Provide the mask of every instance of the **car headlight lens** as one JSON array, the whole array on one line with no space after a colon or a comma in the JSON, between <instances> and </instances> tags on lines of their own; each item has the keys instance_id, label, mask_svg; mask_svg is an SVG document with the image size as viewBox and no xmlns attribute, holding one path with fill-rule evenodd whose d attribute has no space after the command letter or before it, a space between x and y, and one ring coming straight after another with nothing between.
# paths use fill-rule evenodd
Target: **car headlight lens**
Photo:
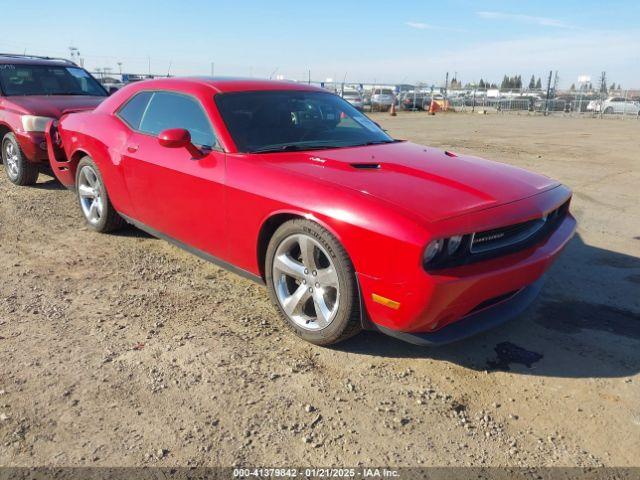
<instances>
[{"instance_id":1,"label":"car headlight lens","mask_svg":"<svg viewBox=\"0 0 640 480\"><path fill-rule=\"evenodd\" d=\"M465 256L469 254L468 242L464 240L471 238L471 234L465 235L455 235L448 237L433 240L426 246L423 256L423 267L428 270L458 265L464 261Z\"/></svg>"},{"instance_id":2,"label":"car headlight lens","mask_svg":"<svg viewBox=\"0 0 640 480\"><path fill-rule=\"evenodd\" d=\"M28 115L23 115L21 118L22 122L23 130L27 132L45 132L47 123L55 119L49 117Z\"/></svg>"},{"instance_id":3,"label":"car headlight lens","mask_svg":"<svg viewBox=\"0 0 640 480\"><path fill-rule=\"evenodd\" d=\"M462 242L463 237L460 235L455 235L457 236L453 236L448 239L447 248L447 252L449 255L453 255L458 249L460 246Z\"/></svg>"},{"instance_id":4,"label":"car headlight lens","mask_svg":"<svg viewBox=\"0 0 640 480\"><path fill-rule=\"evenodd\" d=\"M444 242L441 238L430 242L427 246L424 253L424 258L423 258L425 265L432 261L441 251L444 244Z\"/></svg>"}]
</instances>

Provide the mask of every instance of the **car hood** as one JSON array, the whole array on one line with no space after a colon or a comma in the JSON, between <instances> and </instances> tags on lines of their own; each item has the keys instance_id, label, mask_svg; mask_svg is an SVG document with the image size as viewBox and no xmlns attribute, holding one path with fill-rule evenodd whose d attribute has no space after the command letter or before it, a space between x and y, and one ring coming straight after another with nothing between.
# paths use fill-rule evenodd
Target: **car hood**
<instances>
[{"instance_id":1,"label":"car hood","mask_svg":"<svg viewBox=\"0 0 640 480\"><path fill-rule=\"evenodd\" d=\"M508 165L471 156L458 154L405 142L398 142L393 144L325 150L313 152L293 152L276 155L264 155L273 163L282 168L356 190L366 195L370 195L413 213L429 221L435 221L516 201L529 197L558 186L558 182L547 177Z\"/></svg>"},{"instance_id":2,"label":"car hood","mask_svg":"<svg viewBox=\"0 0 640 480\"><path fill-rule=\"evenodd\" d=\"M32 95L28 96L14 96L6 97L6 99L24 111L22 113L26 114L56 118L60 118L64 113L68 113L93 109L107 97L72 95L53 95L49 96L45 95Z\"/></svg>"}]
</instances>

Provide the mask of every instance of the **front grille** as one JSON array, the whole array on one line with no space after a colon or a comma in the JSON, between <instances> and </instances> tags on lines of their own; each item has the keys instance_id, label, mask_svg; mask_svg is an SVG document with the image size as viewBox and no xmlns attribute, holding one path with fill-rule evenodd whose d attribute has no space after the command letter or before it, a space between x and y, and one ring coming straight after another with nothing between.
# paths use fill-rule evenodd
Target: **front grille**
<instances>
[{"instance_id":1,"label":"front grille","mask_svg":"<svg viewBox=\"0 0 640 480\"><path fill-rule=\"evenodd\" d=\"M545 225L547 217L537 219L509 226L476 233L472 237L470 249L471 253L481 253L504 247L518 243L525 240L533 235Z\"/></svg>"},{"instance_id":2,"label":"front grille","mask_svg":"<svg viewBox=\"0 0 640 480\"><path fill-rule=\"evenodd\" d=\"M516 252L531 246L550 235L559 225L568 212L570 200L567 200L564 204L541 217L527 221L497 228L464 235L461 246L454 255L448 256L442 253L426 267L428 271L459 266Z\"/></svg>"},{"instance_id":3,"label":"front grille","mask_svg":"<svg viewBox=\"0 0 640 480\"><path fill-rule=\"evenodd\" d=\"M566 207L563 205L539 218L520 223L481 232L477 232L472 235L470 246L470 250L471 254L480 254L516 245L526 241L532 237L546 226L555 224L558 218L566 212Z\"/></svg>"},{"instance_id":4,"label":"front grille","mask_svg":"<svg viewBox=\"0 0 640 480\"><path fill-rule=\"evenodd\" d=\"M525 242L536 235L539 231L553 229L559 218L565 214L567 209L567 204L565 204L539 218L516 224L480 232L476 232L472 236L470 244L470 254L481 254L517 245Z\"/></svg>"}]
</instances>

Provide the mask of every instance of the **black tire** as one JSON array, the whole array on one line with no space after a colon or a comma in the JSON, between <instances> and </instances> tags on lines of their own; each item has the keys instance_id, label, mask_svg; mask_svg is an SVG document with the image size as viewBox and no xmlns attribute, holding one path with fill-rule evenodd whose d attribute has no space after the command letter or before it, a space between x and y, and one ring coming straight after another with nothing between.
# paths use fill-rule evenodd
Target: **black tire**
<instances>
[{"instance_id":1,"label":"black tire","mask_svg":"<svg viewBox=\"0 0 640 480\"><path fill-rule=\"evenodd\" d=\"M2 143L2 159L7 177L13 184L20 186L26 186L35 184L39 176L39 166L29 161L20 147L13 133L9 132L4 137ZM8 157L10 154L13 158L13 162L9 161ZM9 163L14 164L15 168L10 168Z\"/></svg>"},{"instance_id":2,"label":"black tire","mask_svg":"<svg viewBox=\"0 0 640 480\"><path fill-rule=\"evenodd\" d=\"M605 109L603 113L606 114L611 114L613 113L613 109L612 107L609 107L605 108Z\"/></svg>"},{"instance_id":3,"label":"black tire","mask_svg":"<svg viewBox=\"0 0 640 480\"><path fill-rule=\"evenodd\" d=\"M340 342L356 334L361 330L360 315L360 298L354 268L348 255L342 246L332 234L316 223L302 219L295 219L285 223L278 228L271 238L266 255L265 275L270 298L280 313L286 325L301 338L313 344L326 346ZM319 243L329 255L337 273L340 295L336 314L331 322L325 327L319 330L308 330L300 327L287 315L278 299L273 277L273 267L275 254L281 242L293 235L307 235Z\"/></svg>"},{"instance_id":4,"label":"black tire","mask_svg":"<svg viewBox=\"0 0 640 480\"><path fill-rule=\"evenodd\" d=\"M101 233L108 233L119 229L126 225L126 221L120 216L111 203L100 171L95 163L89 156L84 156L78 164L76 174L76 195L81 212L87 226L94 231ZM103 213L97 222L91 222L84 212L81 195L79 193L79 181L81 172L84 167L89 167L95 172L98 182L98 186L103 205Z\"/></svg>"}]
</instances>

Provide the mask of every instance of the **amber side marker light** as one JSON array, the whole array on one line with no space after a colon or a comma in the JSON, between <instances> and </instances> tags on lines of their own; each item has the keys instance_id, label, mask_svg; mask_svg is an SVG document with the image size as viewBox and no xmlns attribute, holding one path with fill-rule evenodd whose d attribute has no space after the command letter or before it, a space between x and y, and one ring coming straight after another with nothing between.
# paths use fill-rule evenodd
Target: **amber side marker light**
<instances>
[{"instance_id":1,"label":"amber side marker light","mask_svg":"<svg viewBox=\"0 0 640 480\"><path fill-rule=\"evenodd\" d=\"M400 308L400 303L374 293L373 295L372 293L372 300L377 303L379 303L392 309L397 310Z\"/></svg>"}]
</instances>

